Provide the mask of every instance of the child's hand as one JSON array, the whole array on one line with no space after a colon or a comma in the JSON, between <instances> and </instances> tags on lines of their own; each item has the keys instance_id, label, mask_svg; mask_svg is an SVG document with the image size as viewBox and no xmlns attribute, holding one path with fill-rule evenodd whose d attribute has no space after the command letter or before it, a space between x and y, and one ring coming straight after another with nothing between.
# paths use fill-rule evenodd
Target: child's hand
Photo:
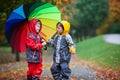
<instances>
[{"instance_id":1,"label":"child's hand","mask_svg":"<svg viewBox=\"0 0 120 80\"><path fill-rule=\"evenodd\" d=\"M72 46L69 50L71 54L75 54L76 52L75 48L73 47Z\"/></svg>"},{"instance_id":2,"label":"child's hand","mask_svg":"<svg viewBox=\"0 0 120 80\"><path fill-rule=\"evenodd\" d=\"M46 42L43 42L42 45L45 46L46 44Z\"/></svg>"},{"instance_id":3,"label":"child's hand","mask_svg":"<svg viewBox=\"0 0 120 80\"><path fill-rule=\"evenodd\" d=\"M47 41L47 43L49 43L53 41L53 39L49 38Z\"/></svg>"},{"instance_id":4,"label":"child's hand","mask_svg":"<svg viewBox=\"0 0 120 80\"><path fill-rule=\"evenodd\" d=\"M71 54L75 54L76 52L77 51L73 50L72 49Z\"/></svg>"},{"instance_id":5,"label":"child's hand","mask_svg":"<svg viewBox=\"0 0 120 80\"><path fill-rule=\"evenodd\" d=\"M41 42L44 42L46 40L42 39Z\"/></svg>"},{"instance_id":6,"label":"child's hand","mask_svg":"<svg viewBox=\"0 0 120 80\"><path fill-rule=\"evenodd\" d=\"M54 40L50 38L46 41L47 45L51 46L51 44L53 41Z\"/></svg>"}]
</instances>

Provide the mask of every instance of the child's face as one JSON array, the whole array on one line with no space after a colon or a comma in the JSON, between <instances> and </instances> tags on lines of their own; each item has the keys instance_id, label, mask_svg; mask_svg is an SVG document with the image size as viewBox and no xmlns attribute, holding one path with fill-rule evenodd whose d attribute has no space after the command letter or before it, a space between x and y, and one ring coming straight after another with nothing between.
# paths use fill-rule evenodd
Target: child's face
<instances>
[{"instance_id":1,"label":"child's face","mask_svg":"<svg viewBox=\"0 0 120 80\"><path fill-rule=\"evenodd\" d=\"M57 26L57 30L58 34L62 34L63 30L62 25L61 27L59 23Z\"/></svg>"},{"instance_id":2,"label":"child's face","mask_svg":"<svg viewBox=\"0 0 120 80\"><path fill-rule=\"evenodd\" d=\"M38 34L40 30L40 22L36 22L35 29Z\"/></svg>"}]
</instances>

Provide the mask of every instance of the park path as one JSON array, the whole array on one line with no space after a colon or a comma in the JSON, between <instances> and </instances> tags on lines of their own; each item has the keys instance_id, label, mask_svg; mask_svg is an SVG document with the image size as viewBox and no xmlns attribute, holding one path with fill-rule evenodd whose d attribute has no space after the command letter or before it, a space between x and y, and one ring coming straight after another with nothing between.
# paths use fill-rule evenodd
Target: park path
<instances>
[{"instance_id":1,"label":"park path","mask_svg":"<svg viewBox=\"0 0 120 80\"><path fill-rule=\"evenodd\" d=\"M76 55L77 54L73 54L71 59L70 66L70 67L72 71L71 78L72 76L73 80L96 80L97 79L97 75L95 73L95 69L94 71L91 67L90 69L90 65L89 67L88 64L80 60ZM44 54L43 57L43 65L46 65L50 66L50 67L45 68L43 71L43 75L51 75L50 70L51 65L52 65L52 54L51 53L53 52L49 52L49 54Z\"/></svg>"},{"instance_id":2,"label":"park path","mask_svg":"<svg viewBox=\"0 0 120 80\"><path fill-rule=\"evenodd\" d=\"M103 36L103 40L109 43L116 44L120 45L120 34L106 34L104 35Z\"/></svg>"},{"instance_id":3,"label":"park path","mask_svg":"<svg viewBox=\"0 0 120 80\"><path fill-rule=\"evenodd\" d=\"M96 72L93 68L92 68L85 62L81 60L74 54L75 55L72 55L71 61L70 63L70 67L72 71L71 80L102 80L100 79L98 79ZM0 80L23 80L25 78L25 74L27 70L27 65L26 61L22 61L13 63L7 64L5 64L0 66ZM52 53L51 51L53 50L46 50L48 51L44 51L43 54L43 72L41 78L41 80L53 80L52 76L50 72L50 68L52 64ZM101 79L103 80L105 80L105 79Z\"/></svg>"}]
</instances>

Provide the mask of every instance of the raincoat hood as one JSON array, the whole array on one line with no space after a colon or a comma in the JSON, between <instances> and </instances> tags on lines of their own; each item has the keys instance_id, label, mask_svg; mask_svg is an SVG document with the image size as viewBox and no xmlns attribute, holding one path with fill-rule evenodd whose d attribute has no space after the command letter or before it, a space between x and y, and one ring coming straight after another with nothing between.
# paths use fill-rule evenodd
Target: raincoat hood
<instances>
[{"instance_id":1,"label":"raincoat hood","mask_svg":"<svg viewBox=\"0 0 120 80\"><path fill-rule=\"evenodd\" d=\"M62 21L59 22L63 25L64 30L62 34L63 35L65 35L69 33L70 29L70 23L67 21L62 20Z\"/></svg>"},{"instance_id":2,"label":"raincoat hood","mask_svg":"<svg viewBox=\"0 0 120 80\"><path fill-rule=\"evenodd\" d=\"M35 29L35 26L37 22L38 21L40 20L34 19L31 20L29 20L29 31L34 34L38 34L37 33ZM40 23L40 32L42 28L42 26L41 21Z\"/></svg>"}]
</instances>

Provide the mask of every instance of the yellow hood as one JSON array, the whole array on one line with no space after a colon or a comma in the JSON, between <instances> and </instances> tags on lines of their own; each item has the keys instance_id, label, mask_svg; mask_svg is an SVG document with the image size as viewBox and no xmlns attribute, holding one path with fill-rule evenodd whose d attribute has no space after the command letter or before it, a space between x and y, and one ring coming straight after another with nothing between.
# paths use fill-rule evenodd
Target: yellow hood
<instances>
[{"instance_id":1,"label":"yellow hood","mask_svg":"<svg viewBox=\"0 0 120 80\"><path fill-rule=\"evenodd\" d=\"M62 20L64 21L60 21L60 22L63 26L64 27L64 31L63 31L62 35L65 35L69 33L70 29L70 23L66 21Z\"/></svg>"}]
</instances>

